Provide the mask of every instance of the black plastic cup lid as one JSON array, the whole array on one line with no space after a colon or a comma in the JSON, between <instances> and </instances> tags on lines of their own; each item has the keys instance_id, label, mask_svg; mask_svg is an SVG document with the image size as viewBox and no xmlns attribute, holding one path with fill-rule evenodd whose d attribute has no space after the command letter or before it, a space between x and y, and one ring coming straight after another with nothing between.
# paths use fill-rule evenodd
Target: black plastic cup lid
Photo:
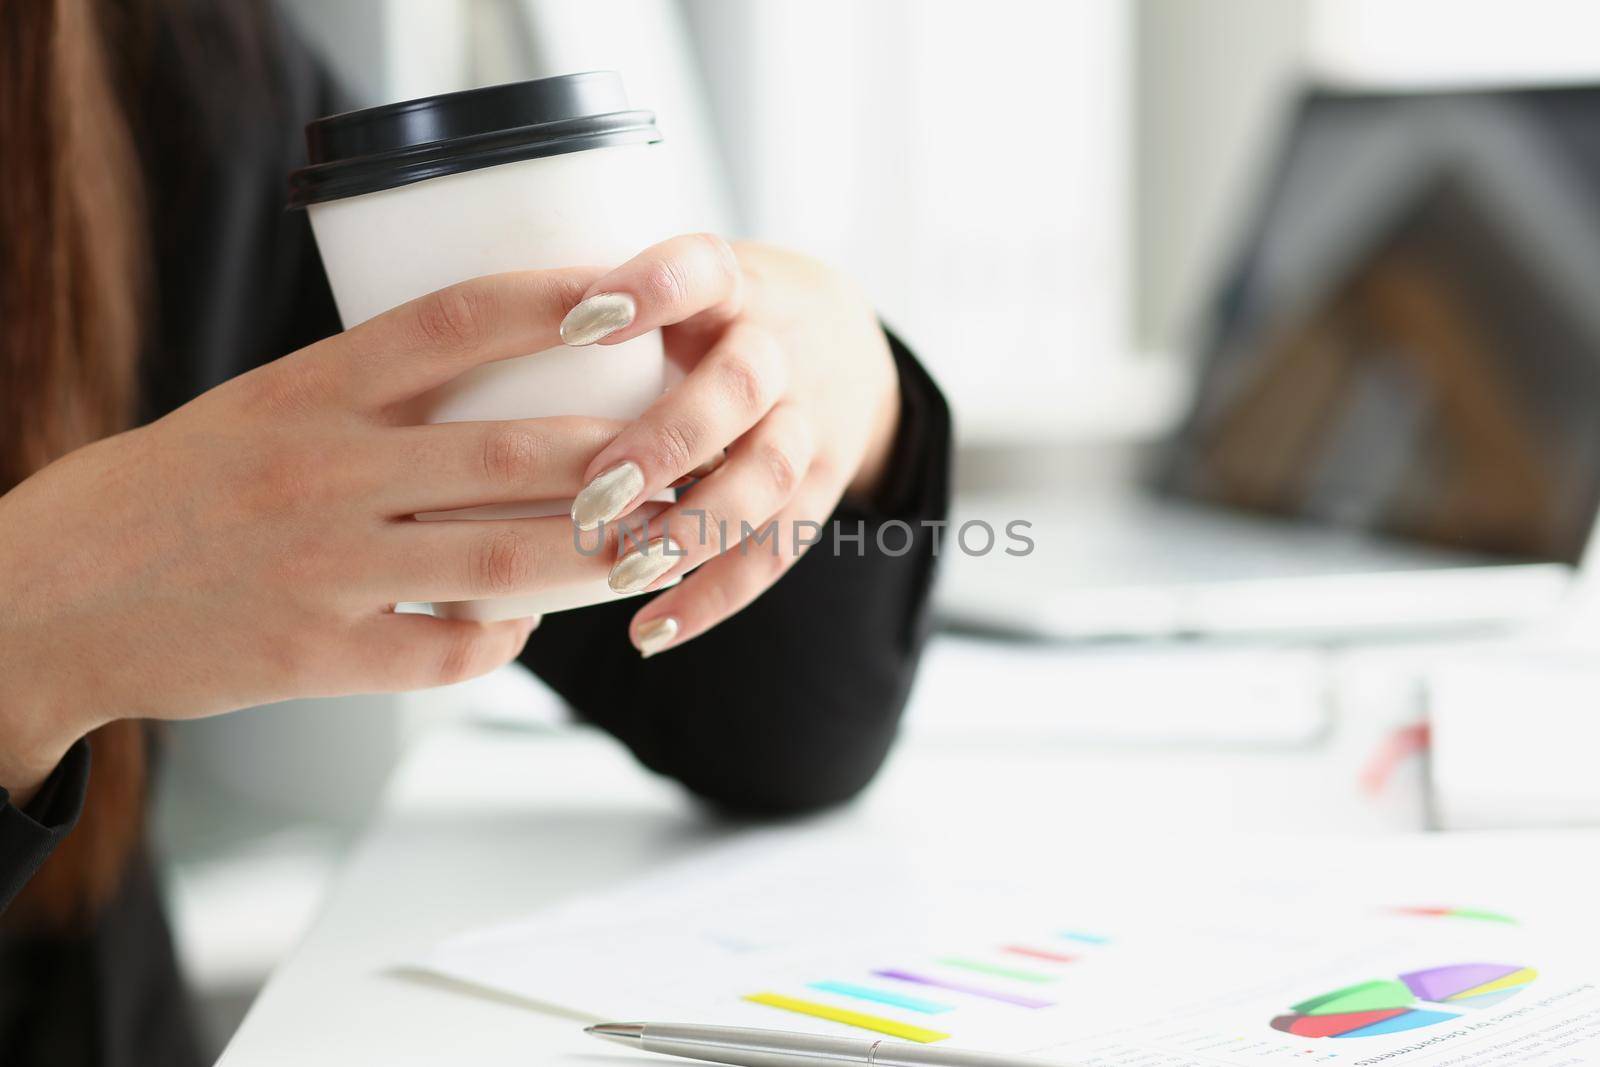
<instances>
[{"instance_id":1,"label":"black plastic cup lid","mask_svg":"<svg viewBox=\"0 0 1600 1067\"><path fill-rule=\"evenodd\" d=\"M305 127L309 165L290 173L290 206L297 208L494 165L612 145L661 141L652 111L628 110L622 79L615 71L595 71L507 84L416 99L320 118Z\"/></svg>"}]
</instances>

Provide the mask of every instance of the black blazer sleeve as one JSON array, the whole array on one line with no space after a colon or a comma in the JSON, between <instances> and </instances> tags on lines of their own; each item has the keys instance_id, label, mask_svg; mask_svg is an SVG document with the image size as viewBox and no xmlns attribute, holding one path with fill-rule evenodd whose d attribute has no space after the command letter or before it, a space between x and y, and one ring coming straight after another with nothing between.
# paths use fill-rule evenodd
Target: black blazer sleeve
<instances>
[{"instance_id":1,"label":"black blazer sleeve","mask_svg":"<svg viewBox=\"0 0 1600 1067\"><path fill-rule=\"evenodd\" d=\"M5 910L63 838L72 830L81 812L86 792L90 760L88 741L80 740L68 752L25 809L11 805L8 791L0 787L0 913Z\"/></svg>"},{"instance_id":2,"label":"black blazer sleeve","mask_svg":"<svg viewBox=\"0 0 1600 1067\"><path fill-rule=\"evenodd\" d=\"M570 702L579 715L618 736L648 768L675 777L696 794L729 810L781 814L831 805L852 796L870 780L888 752L929 626L928 596L935 563L932 525L947 518L951 419L939 390L902 344L890 335L902 387L902 417L887 484L873 508L844 505L833 517L844 535L836 551L826 536L765 594L731 620L682 646L643 661L627 639L627 624L642 602L631 599L549 616L531 638L522 660Z\"/></svg>"}]
</instances>

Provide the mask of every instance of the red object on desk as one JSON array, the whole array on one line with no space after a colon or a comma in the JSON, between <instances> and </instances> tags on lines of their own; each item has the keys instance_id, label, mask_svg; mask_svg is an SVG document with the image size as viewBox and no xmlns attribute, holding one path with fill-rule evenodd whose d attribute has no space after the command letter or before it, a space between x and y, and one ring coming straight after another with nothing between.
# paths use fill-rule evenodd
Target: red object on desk
<instances>
[{"instance_id":1,"label":"red object on desk","mask_svg":"<svg viewBox=\"0 0 1600 1067\"><path fill-rule=\"evenodd\" d=\"M1427 752L1431 743L1431 733L1429 723L1423 722L1400 728L1388 737L1363 770L1360 779L1363 791L1370 795L1378 795L1384 791L1400 766L1409 759Z\"/></svg>"}]
</instances>

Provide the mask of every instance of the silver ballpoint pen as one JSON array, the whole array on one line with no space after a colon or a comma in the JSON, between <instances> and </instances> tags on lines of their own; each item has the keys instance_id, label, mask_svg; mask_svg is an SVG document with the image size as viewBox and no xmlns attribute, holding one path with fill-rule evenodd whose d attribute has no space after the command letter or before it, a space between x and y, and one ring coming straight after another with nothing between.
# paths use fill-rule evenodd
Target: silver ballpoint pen
<instances>
[{"instance_id":1,"label":"silver ballpoint pen","mask_svg":"<svg viewBox=\"0 0 1600 1067\"><path fill-rule=\"evenodd\" d=\"M1044 1061L885 1040L842 1038L769 1030L700 1025L643 1023L606 1023L585 1027L587 1033L655 1053L745 1067L818 1067L822 1065L861 1065L865 1067L1043 1067Z\"/></svg>"}]
</instances>

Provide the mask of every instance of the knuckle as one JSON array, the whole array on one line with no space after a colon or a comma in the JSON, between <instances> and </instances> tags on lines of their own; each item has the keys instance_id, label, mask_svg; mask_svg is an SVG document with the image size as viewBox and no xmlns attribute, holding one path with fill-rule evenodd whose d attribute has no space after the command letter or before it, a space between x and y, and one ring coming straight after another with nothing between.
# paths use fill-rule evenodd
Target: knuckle
<instances>
[{"instance_id":1,"label":"knuckle","mask_svg":"<svg viewBox=\"0 0 1600 1067\"><path fill-rule=\"evenodd\" d=\"M764 443L758 450L759 457L773 485L780 494L786 498L792 493L798 483L799 473L795 457L782 447L774 443Z\"/></svg>"},{"instance_id":2,"label":"knuckle","mask_svg":"<svg viewBox=\"0 0 1600 1067\"><path fill-rule=\"evenodd\" d=\"M668 309L677 308L686 302L689 292L688 279L678 261L670 257L664 257L651 263L641 279L642 294L647 302Z\"/></svg>"},{"instance_id":3,"label":"knuckle","mask_svg":"<svg viewBox=\"0 0 1600 1067\"><path fill-rule=\"evenodd\" d=\"M686 472L692 467L700 432L692 422L682 419L664 421L655 434L652 447L654 461L659 471L675 476Z\"/></svg>"},{"instance_id":4,"label":"knuckle","mask_svg":"<svg viewBox=\"0 0 1600 1067\"><path fill-rule=\"evenodd\" d=\"M472 586L490 596L511 594L525 588L537 569L536 553L526 539L511 531L498 531L482 538L473 550L470 565Z\"/></svg>"},{"instance_id":5,"label":"knuckle","mask_svg":"<svg viewBox=\"0 0 1600 1067\"><path fill-rule=\"evenodd\" d=\"M266 516L281 516L298 512L319 499L322 466L298 450L285 448L273 452L257 466L246 494L247 509Z\"/></svg>"},{"instance_id":6,"label":"knuckle","mask_svg":"<svg viewBox=\"0 0 1600 1067\"><path fill-rule=\"evenodd\" d=\"M436 669L436 678L439 684L447 685L467 680L480 674L489 666L488 647L482 629L461 627L448 637L440 653Z\"/></svg>"},{"instance_id":7,"label":"knuckle","mask_svg":"<svg viewBox=\"0 0 1600 1067\"><path fill-rule=\"evenodd\" d=\"M744 352L731 352L718 363L718 373L722 390L726 393L730 403L743 411L762 411L768 407L768 386L761 362Z\"/></svg>"},{"instance_id":8,"label":"knuckle","mask_svg":"<svg viewBox=\"0 0 1600 1067\"><path fill-rule=\"evenodd\" d=\"M725 509L708 502L700 505L703 512L702 525L692 530L693 536L690 541L702 556L714 556L742 540L744 533L740 526ZM702 527L704 531L703 540L699 536Z\"/></svg>"},{"instance_id":9,"label":"knuckle","mask_svg":"<svg viewBox=\"0 0 1600 1067\"><path fill-rule=\"evenodd\" d=\"M736 254L730 244L721 236L715 233L703 232L692 235L708 248L719 270L731 278L737 278L741 272L741 267Z\"/></svg>"},{"instance_id":10,"label":"knuckle","mask_svg":"<svg viewBox=\"0 0 1600 1067\"><path fill-rule=\"evenodd\" d=\"M483 337L487 298L480 287L467 284L452 286L423 297L417 305L414 318L416 331L422 343L429 347L455 351L475 348Z\"/></svg>"},{"instance_id":11,"label":"knuckle","mask_svg":"<svg viewBox=\"0 0 1600 1067\"><path fill-rule=\"evenodd\" d=\"M483 443L482 464L485 475L490 484L512 486L524 484L532 480L545 463L546 446L544 441L536 432L520 427L498 427L486 433Z\"/></svg>"},{"instance_id":12,"label":"knuckle","mask_svg":"<svg viewBox=\"0 0 1600 1067\"><path fill-rule=\"evenodd\" d=\"M832 483L843 481L844 477L840 464L825 449L815 453L810 460L808 467L808 473L823 482Z\"/></svg>"}]
</instances>

